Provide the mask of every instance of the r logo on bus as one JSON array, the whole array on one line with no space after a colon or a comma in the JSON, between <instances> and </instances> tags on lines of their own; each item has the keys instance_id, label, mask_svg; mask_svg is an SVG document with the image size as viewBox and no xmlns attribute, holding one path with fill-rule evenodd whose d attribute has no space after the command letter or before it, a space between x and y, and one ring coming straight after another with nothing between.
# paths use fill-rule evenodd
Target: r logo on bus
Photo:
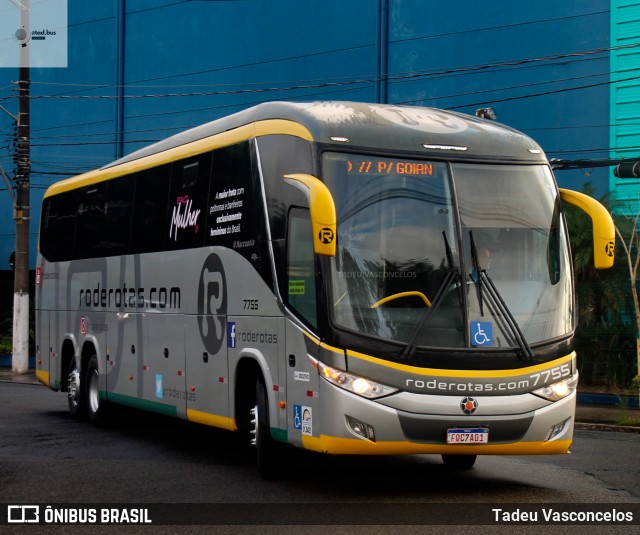
<instances>
[{"instance_id":1,"label":"r logo on bus","mask_svg":"<svg viewBox=\"0 0 640 535\"><path fill-rule=\"evenodd\" d=\"M609 241L611 242L608 242L605 248L605 253L608 255L606 256L613 257L614 255L615 248L615 244L613 241Z\"/></svg>"},{"instance_id":2,"label":"r logo on bus","mask_svg":"<svg viewBox=\"0 0 640 535\"><path fill-rule=\"evenodd\" d=\"M326 244L332 243L334 240L334 233L332 229L325 227L326 228L322 228L319 232L319 236L318 237L321 243Z\"/></svg>"},{"instance_id":3,"label":"r logo on bus","mask_svg":"<svg viewBox=\"0 0 640 535\"><path fill-rule=\"evenodd\" d=\"M199 330L204 346L210 354L217 354L226 339L226 321L225 317L227 310L227 296L226 279L222 262L217 254L210 254L205 261L199 278L197 318Z\"/></svg>"}]
</instances>

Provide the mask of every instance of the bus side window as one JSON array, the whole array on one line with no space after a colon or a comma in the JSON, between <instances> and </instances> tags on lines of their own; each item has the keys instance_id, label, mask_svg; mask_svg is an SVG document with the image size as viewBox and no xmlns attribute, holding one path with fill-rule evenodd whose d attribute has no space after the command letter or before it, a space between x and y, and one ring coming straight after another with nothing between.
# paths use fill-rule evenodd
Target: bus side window
<instances>
[{"instance_id":1,"label":"bus side window","mask_svg":"<svg viewBox=\"0 0 640 535\"><path fill-rule=\"evenodd\" d=\"M204 244L207 211L207 199L211 174L211 153L209 152L175 162L172 167L171 180L167 217L164 229L166 250L200 247Z\"/></svg>"},{"instance_id":2,"label":"bus side window","mask_svg":"<svg viewBox=\"0 0 640 535\"><path fill-rule=\"evenodd\" d=\"M102 235L107 224L107 222L104 211L104 199L105 183L99 183L82 188L77 191L78 198L77 222L75 243L74 258L93 258L105 255L100 244L103 244Z\"/></svg>"},{"instance_id":3,"label":"bus side window","mask_svg":"<svg viewBox=\"0 0 640 535\"><path fill-rule=\"evenodd\" d=\"M104 214L106 222L105 228L102 229L103 237L102 249L105 256L128 254L131 231L131 219L135 184L133 176L128 176L106 182L106 190L104 198Z\"/></svg>"},{"instance_id":4,"label":"bus side window","mask_svg":"<svg viewBox=\"0 0 640 535\"><path fill-rule=\"evenodd\" d=\"M78 208L74 258L91 258L127 254L129 246L131 205L133 194L133 177L127 176L83 188L77 192L79 201Z\"/></svg>"},{"instance_id":5,"label":"bus side window","mask_svg":"<svg viewBox=\"0 0 640 535\"><path fill-rule=\"evenodd\" d=\"M312 228L308 210L294 209L290 212L288 229L287 250L287 281L286 296L287 304L298 313L309 325L317 327L316 283Z\"/></svg>"},{"instance_id":6,"label":"bus side window","mask_svg":"<svg viewBox=\"0 0 640 535\"><path fill-rule=\"evenodd\" d=\"M75 201L75 191L70 191L47 198L43 209L46 216L43 220L41 231L40 244L41 253L48 261L53 262L72 260L76 228L77 207Z\"/></svg>"},{"instance_id":7,"label":"bus side window","mask_svg":"<svg viewBox=\"0 0 640 535\"><path fill-rule=\"evenodd\" d=\"M131 245L131 254L147 252L162 251L164 237L163 229L168 228L165 224L168 209L169 184L171 169L171 164L167 164L143 171L136 175L135 193Z\"/></svg>"}]
</instances>

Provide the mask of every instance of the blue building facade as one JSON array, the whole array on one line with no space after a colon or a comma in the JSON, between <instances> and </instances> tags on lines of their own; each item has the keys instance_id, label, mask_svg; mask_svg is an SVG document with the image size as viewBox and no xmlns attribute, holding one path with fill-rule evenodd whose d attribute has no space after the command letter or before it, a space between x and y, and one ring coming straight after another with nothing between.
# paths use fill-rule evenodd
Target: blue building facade
<instances>
[{"instance_id":1,"label":"blue building facade","mask_svg":"<svg viewBox=\"0 0 640 535\"><path fill-rule=\"evenodd\" d=\"M114 0L95 2L68 0L68 66L64 68L31 68L31 239L31 266L34 262L41 200L46 187L53 182L98 167L154 141L267 100L347 100L397 103L445 108L473 114L477 108L493 106L500 121L533 136L553 159L600 159L622 154L634 155L635 140L618 132L616 80L633 78L634 48L618 48L637 42L639 24L634 14L636 2L629 0L540 0L534 4L501 0L488 3L466 0L450 3L419 0L353 0L349 1L279 0L197 1L181 0ZM13 148L15 127L11 115L17 113L17 69L0 66L0 104L11 114L0 113L0 164L9 176L14 175ZM615 187L609 166L557 172L561 186L579 190L586 181L593 183L600 195ZM0 192L0 270L9 270L8 259L15 243L12 204L6 189ZM638 112L629 108L626 134L639 121Z\"/></svg>"}]
</instances>

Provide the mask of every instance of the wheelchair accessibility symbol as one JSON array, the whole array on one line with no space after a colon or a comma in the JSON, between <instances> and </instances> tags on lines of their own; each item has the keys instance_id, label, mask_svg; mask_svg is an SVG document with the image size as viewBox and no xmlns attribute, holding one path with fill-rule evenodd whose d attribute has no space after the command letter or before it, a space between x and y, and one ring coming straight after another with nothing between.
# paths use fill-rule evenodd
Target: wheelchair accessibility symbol
<instances>
[{"instance_id":1,"label":"wheelchair accessibility symbol","mask_svg":"<svg viewBox=\"0 0 640 535\"><path fill-rule=\"evenodd\" d=\"M492 322L470 322L471 333L471 345L475 347L489 346L493 346L492 326Z\"/></svg>"},{"instance_id":2,"label":"wheelchair accessibility symbol","mask_svg":"<svg viewBox=\"0 0 640 535\"><path fill-rule=\"evenodd\" d=\"M312 408L298 405L294 405L294 429L298 429L301 430L303 435L312 435Z\"/></svg>"}]
</instances>

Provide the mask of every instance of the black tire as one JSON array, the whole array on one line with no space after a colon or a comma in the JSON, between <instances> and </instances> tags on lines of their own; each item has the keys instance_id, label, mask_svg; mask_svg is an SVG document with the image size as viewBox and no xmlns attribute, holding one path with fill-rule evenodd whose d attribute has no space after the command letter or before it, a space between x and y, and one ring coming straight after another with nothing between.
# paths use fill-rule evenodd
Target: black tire
<instances>
[{"instance_id":1,"label":"black tire","mask_svg":"<svg viewBox=\"0 0 640 535\"><path fill-rule=\"evenodd\" d=\"M106 413L107 412L106 401L101 399L99 385L100 385L97 355L92 355L89 359L85 376L85 392L86 410L89 420L92 424L99 425L105 421Z\"/></svg>"},{"instance_id":2,"label":"black tire","mask_svg":"<svg viewBox=\"0 0 640 535\"><path fill-rule=\"evenodd\" d=\"M87 415L86 409L85 390L82 371L78 365L76 357L72 357L69 364L67 380L68 402L69 412L72 418L76 420L85 420Z\"/></svg>"},{"instance_id":3,"label":"black tire","mask_svg":"<svg viewBox=\"0 0 640 535\"><path fill-rule=\"evenodd\" d=\"M276 443L271 436L270 428L268 400L266 388L263 380L260 376L256 382L256 401L255 405L251 410L251 414L252 432L253 438L252 443L256 446L257 468L260 475L263 479L274 479L279 475L281 457L281 446Z\"/></svg>"},{"instance_id":4,"label":"black tire","mask_svg":"<svg viewBox=\"0 0 640 535\"><path fill-rule=\"evenodd\" d=\"M477 456L475 455L459 455L443 454L442 457L443 462L448 469L458 471L464 471L472 469L475 463Z\"/></svg>"}]
</instances>

